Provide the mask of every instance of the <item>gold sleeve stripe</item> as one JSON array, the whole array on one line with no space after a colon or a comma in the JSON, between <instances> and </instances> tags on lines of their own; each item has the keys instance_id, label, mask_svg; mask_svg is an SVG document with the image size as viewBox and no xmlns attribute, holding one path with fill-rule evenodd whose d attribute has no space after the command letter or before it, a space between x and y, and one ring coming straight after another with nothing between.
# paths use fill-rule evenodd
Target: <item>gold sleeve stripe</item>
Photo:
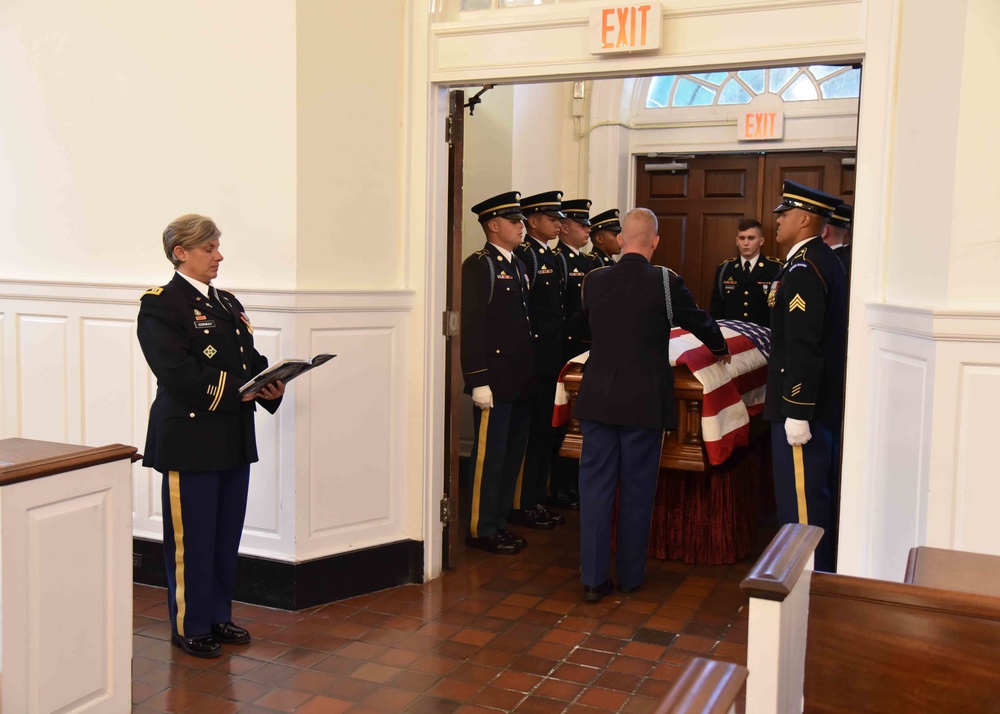
<instances>
[{"instance_id":1,"label":"gold sleeve stripe","mask_svg":"<svg viewBox=\"0 0 1000 714\"><path fill-rule=\"evenodd\" d=\"M227 374L225 371L221 371L217 388L217 392L214 400L210 406L208 411L214 411L220 402L223 395Z\"/></svg>"},{"instance_id":2,"label":"gold sleeve stripe","mask_svg":"<svg viewBox=\"0 0 1000 714\"><path fill-rule=\"evenodd\" d=\"M816 403L812 402L800 402L792 400L787 397L783 397L783 400L790 403L798 405L809 406L815 406Z\"/></svg>"}]
</instances>

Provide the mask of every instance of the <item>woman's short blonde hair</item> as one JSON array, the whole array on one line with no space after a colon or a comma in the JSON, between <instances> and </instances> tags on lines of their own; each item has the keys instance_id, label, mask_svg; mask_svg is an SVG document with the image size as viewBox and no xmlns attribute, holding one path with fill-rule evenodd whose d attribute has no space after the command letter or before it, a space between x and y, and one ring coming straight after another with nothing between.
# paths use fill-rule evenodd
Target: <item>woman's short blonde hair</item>
<instances>
[{"instance_id":1,"label":"woman's short blonde hair","mask_svg":"<svg viewBox=\"0 0 1000 714\"><path fill-rule=\"evenodd\" d=\"M221 237L221 232L211 218L196 214L187 214L176 219L167 226L163 233L163 246L166 256L176 268L181 262L174 254L175 247L181 247L186 250L190 250L198 246Z\"/></svg>"}]
</instances>

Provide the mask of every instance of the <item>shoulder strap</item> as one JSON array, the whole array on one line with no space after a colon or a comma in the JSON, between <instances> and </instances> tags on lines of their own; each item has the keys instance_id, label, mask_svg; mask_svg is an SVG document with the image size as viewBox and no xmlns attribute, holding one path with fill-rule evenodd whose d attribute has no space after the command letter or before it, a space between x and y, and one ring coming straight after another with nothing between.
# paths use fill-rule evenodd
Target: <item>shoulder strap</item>
<instances>
[{"instance_id":1,"label":"shoulder strap","mask_svg":"<svg viewBox=\"0 0 1000 714\"><path fill-rule=\"evenodd\" d=\"M666 310L671 329L674 325L674 319L668 268L661 266L662 277L664 289Z\"/></svg>"},{"instance_id":2,"label":"shoulder strap","mask_svg":"<svg viewBox=\"0 0 1000 714\"><path fill-rule=\"evenodd\" d=\"M495 267L492 260L486 259L488 267L490 279L490 290L488 303L492 301L494 290L496 278L496 272Z\"/></svg>"}]
</instances>

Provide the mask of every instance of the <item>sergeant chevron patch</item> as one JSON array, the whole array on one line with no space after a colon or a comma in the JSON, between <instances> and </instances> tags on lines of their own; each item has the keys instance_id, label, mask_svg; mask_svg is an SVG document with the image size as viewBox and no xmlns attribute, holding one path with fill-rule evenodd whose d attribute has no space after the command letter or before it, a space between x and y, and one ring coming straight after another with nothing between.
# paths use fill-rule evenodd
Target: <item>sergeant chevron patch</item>
<instances>
[{"instance_id":1,"label":"sergeant chevron patch","mask_svg":"<svg viewBox=\"0 0 1000 714\"><path fill-rule=\"evenodd\" d=\"M793 299L789 303L789 313L796 309L798 309L804 312L806 311L806 303L800 294L796 294Z\"/></svg>"}]
</instances>

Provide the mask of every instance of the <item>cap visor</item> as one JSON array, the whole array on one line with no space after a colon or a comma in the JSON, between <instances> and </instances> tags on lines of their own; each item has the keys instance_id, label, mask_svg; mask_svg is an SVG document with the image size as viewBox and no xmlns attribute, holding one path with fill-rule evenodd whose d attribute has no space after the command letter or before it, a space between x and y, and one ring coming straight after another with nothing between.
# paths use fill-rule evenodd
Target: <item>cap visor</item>
<instances>
[{"instance_id":1,"label":"cap visor","mask_svg":"<svg viewBox=\"0 0 1000 714\"><path fill-rule=\"evenodd\" d=\"M567 215L561 211L557 210L552 211L541 211L548 215L553 217L562 219L567 217Z\"/></svg>"},{"instance_id":2,"label":"cap visor","mask_svg":"<svg viewBox=\"0 0 1000 714\"><path fill-rule=\"evenodd\" d=\"M795 207L790 205L784 204L780 204L774 209L773 209L772 213L781 213L790 210Z\"/></svg>"},{"instance_id":3,"label":"cap visor","mask_svg":"<svg viewBox=\"0 0 1000 714\"><path fill-rule=\"evenodd\" d=\"M516 213L509 214L503 217L513 220L518 220L523 221L527 218L520 212Z\"/></svg>"}]
</instances>

